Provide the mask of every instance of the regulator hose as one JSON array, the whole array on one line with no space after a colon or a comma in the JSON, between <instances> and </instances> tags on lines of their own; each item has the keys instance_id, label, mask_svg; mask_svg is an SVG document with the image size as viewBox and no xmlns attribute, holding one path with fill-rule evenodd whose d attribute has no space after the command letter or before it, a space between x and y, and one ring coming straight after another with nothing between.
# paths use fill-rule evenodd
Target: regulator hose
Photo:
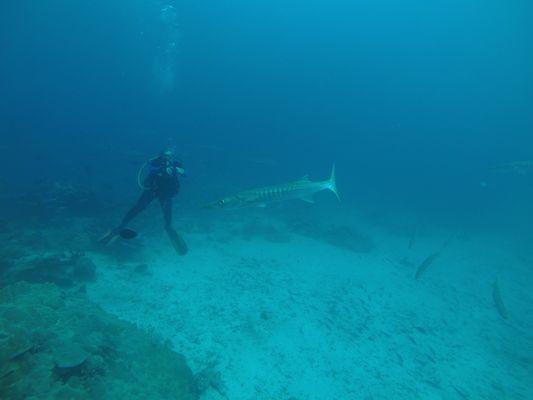
<instances>
[{"instance_id":1,"label":"regulator hose","mask_svg":"<svg viewBox=\"0 0 533 400\"><path fill-rule=\"evenodd\" d=\"M149 187L145 187L142 182L142 176L145 169L149 162L147 161L141 165L141 166L138 171L137 178L137 182L139 187L143 190L147 190L152 189Z\"/></svg>"}]
</instances>

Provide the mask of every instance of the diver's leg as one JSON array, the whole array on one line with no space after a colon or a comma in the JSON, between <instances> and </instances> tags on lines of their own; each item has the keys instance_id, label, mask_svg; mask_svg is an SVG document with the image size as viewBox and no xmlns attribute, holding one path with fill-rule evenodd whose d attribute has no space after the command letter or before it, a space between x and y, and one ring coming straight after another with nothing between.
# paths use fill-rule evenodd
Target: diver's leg
<instances>
[{"instance_id":1,"label":"diver's leg","mask_svg":"<svg viewBox=\"0 0 533 400\"><path fill-rule=\"evenodd\" d=\"M115 230L120 230L124 228L140 213L153 201L155 197L155 193L151 190L144 190L137 202L126 214L123 219L120 225Z\"/></svg>"},{"instance_id":2,"label":"diver's leg","mask_svg":"<svg viewBox=\"0 0 533 400\"><path fill-rule=\"evenodd\" d=\"M161 206L163 214L164 220L165 229L168 230L168 229L172 229L172 207L173 203L172 198L168 197L160 197L159 199Z\"/></svg>"},{"instance_id":3,"label":"diver's leg","mask_svg":"<svg viewBox=\"0 0 533 400\"><path fill-rule=\"evenodd\" d=\"M99 239L99 242L103 244L107 244L115 240L118 236L120 231L125 228L127 224L141 212L152 202L155 197L154 191L149 190L144 190L138 200L136 204L127 212L119 226L107 232L104 236Z\"/></svg>"},{"instance_id":4,"label":"diver's leg","mask_svg":"<svg viewBox=\"0 0 533 400\"><path fill-rule=\"evenodd\" d=\"M173 246L178 254L184 255L188 252L188 248L185 242L181 236L173 229L172 224L172 198L170 197L159 198L161 205L164 219L165 229L170 239Z\"/></svg>"}]
</instances>

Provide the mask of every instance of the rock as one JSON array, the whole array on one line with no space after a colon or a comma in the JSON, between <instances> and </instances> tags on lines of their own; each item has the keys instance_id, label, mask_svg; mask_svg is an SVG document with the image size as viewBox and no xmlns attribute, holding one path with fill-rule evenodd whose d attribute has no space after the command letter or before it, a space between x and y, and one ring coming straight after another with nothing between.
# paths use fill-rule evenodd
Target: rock
<instances>
[{"instance_id":1,"label":"rock","mask_svg":"<svg viewBox=\"0 0 533 400\"><path fill-rule=\"evenodd\" d=\"M84 368L87 362L88 355L80 346L73 344L62 348L54 357L54 366L53 370L64 382L73 376L83 376Z\"/></svg>"},{"instance_id":2,"label":"rock","mask_svg":"<svg viewBox=\"0 0 533 400\"><path fill-rule=\"evenodd\" d=\"M148 274L149 271L148 266L146 263L141 263L143 264L139 264L135 267L134 272L143 275Z\"/></svg>"}]
</instances>

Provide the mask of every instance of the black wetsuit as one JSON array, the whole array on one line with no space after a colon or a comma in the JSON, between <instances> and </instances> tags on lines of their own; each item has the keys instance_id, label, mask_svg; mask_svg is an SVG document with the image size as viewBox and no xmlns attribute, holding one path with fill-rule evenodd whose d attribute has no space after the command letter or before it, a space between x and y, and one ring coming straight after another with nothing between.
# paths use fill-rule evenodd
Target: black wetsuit
<instances>
[{"instance_id":1,"label":"black wetsuit","mask_svg":"<svg viewBox=\"0 0 533 400\"><path fill-rule=\"evenodd\" d=\"M143 184L144 189L136 204L130 209L124 217L120 225L116 229L117 232L126 227L128 223L147 207L156 197L159 201L163 212L165 228L172 240L176 238L176 233L172 227L172 198L178 194L180 186L178 177L183 170L182 164L176 161L170 160L164 157L158 157L149 161L149 173Z\"/></svg>"}]
</instances>

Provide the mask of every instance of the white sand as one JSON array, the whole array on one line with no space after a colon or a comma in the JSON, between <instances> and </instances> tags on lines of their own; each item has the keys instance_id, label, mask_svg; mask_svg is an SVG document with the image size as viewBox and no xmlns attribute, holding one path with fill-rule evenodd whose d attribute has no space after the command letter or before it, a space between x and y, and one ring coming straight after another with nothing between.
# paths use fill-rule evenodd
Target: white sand
<instances>
[{"instance_id":1,"label":"white sand","mask_svg":"<svg viewBox=\"0 0 533 400\"><path fill-rule=\"evenodd\" d=\"M374 229L372 235L378 246L370 253L359 254L318 241L292 234L289 243L272 243L260 238L247 240L237 238L224 243L211 239L218 233L186 235L192 252L183 258L174 255L163 233L147 242L145 260L149 266L150 276L133 272L137 263L120 264L104 255L93 254L99 268L99 279L88 287L88 296L107 310L152 332L185 356L194 373L209 368L220 373L220 378L203 395L203 399L299 399L533 399L533 316L531 283L520 279L522 264L506 265L513 257L488 239L470 239L467 243L457 240L418 282L413 279L418 264L437 247L429 239L423 240L412 250L407 249L407 238L387 235ZM506 322L497 314L492 301L492 282L497 275L511 317Z\"/></svg>"}]
</instances>

